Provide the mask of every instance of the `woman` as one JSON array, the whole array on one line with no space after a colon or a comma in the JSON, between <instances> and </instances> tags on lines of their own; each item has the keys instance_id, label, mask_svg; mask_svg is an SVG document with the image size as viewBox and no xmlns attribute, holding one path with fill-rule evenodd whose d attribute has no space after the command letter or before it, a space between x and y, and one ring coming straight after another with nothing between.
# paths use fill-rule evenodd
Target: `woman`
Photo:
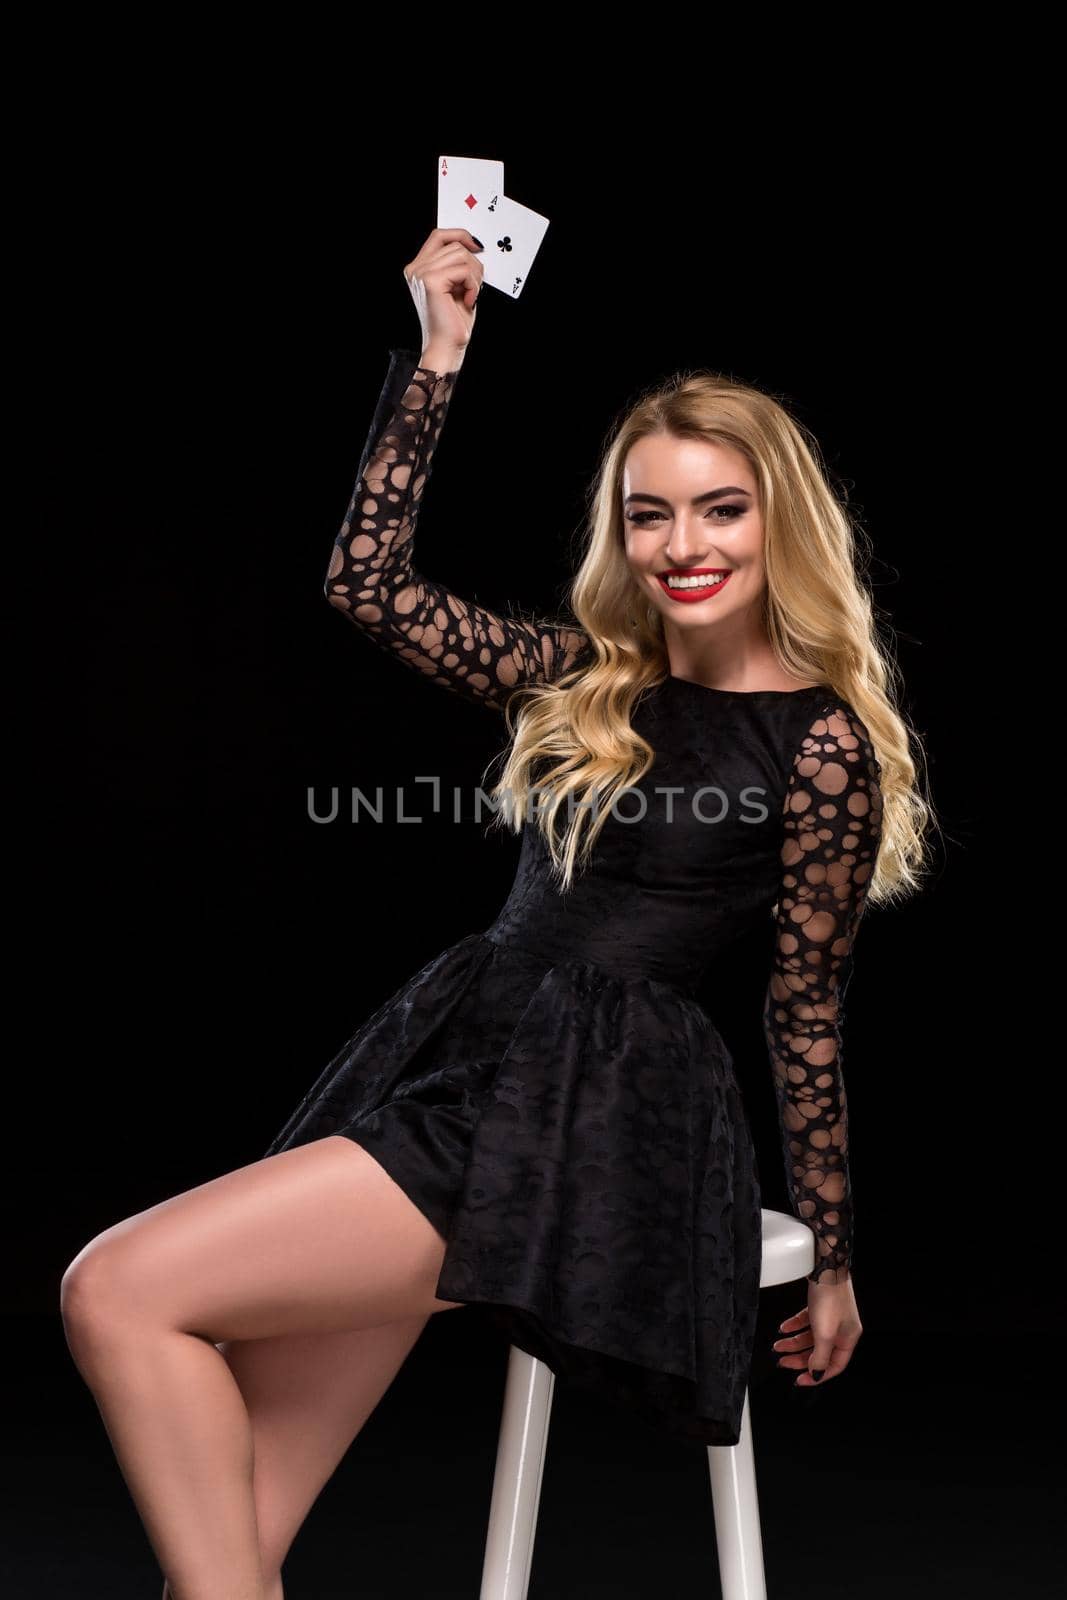
<instances>
[{"instance_id":1,"label":"woman","mask_svg":"<svg viewBox=\"0 0 1067 1600\"><path fill-rule=\"evenodd\" d=\"M359 1027L304 1098L262 1159L115 1225L83 1248L63 1278L64 1325L174 1596L280 1596L282 1561L309 1508L435 1311L474 1305L557 1372L684 1439L735 1444L751 1359L760 1270L760 1194L752 1146L728 1050L694 989L737 935L765 925L773 954L764 1015L793 1207L815 1234L806 1308L787 1320L774 1347L798 1384L824 1383L843 1372L862 1332L850 1274L853 1251L841 1032L856 929L865 905L914 890L925 864L924 828L930 819L854 561L852 527L820 472L815 445L772 397L710 373L688 374L644 395L619 424L604 456L568 619L549 623L490 613L415 571L411 536L448 405L473 331L482 276L478 241L464 229L435 229L405 272L423 328L422 352L394 351L325 585L331 602L365 634L442 687L504 712L511 739L494 799L523 844L514 888L494 924L439 953Z\"/></svg>"}]
</instances>

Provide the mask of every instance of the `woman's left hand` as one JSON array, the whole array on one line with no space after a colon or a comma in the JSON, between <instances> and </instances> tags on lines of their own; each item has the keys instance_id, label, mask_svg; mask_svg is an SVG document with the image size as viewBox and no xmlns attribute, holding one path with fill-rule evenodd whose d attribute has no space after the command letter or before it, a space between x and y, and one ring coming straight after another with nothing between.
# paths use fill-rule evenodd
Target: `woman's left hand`
<instances>
[{"instance_id":1,"label":"woman's left hand","mask_svg":"<svg viewBox=\"0 0 1067 1600\"><path fill-rule=\"evenodd\" d=\"M781 1323L780 1333L789 1335L775 1341L772 1348L779 1357L779 1367L799 1371L793 1386L809 1387L820 1386L846 1368L862 1332L851 1276L842 1283L808 1283L808 1307Z\"/></svg>"}]
</instances>

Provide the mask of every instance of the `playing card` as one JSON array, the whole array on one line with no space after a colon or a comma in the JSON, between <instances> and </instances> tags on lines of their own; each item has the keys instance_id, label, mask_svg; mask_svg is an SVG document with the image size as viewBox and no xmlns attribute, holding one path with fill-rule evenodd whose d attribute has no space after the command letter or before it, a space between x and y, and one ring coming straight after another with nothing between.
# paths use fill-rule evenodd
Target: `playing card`
<instances>
[{"instance_id":1,"label":"playing card","mask_svg":"<svg viewBox=\"0 0 1067 1600\"><path fill-rule=\"evenodd\" d=\"M500 161L441 155L438 164L438 187L437 226L443 228L463 227L485 242L486 236L478 221L503 197L504 165Z\"/></svg>"},{"instance_id":2,"label":"playing card","mask_svg":"<svg viewBox=\"0 0 1067 1600\"><path fill-rule=\"evenodd\" d=\"M549 224L549 219L502 194L497 204L489 206L480 227L473 230L483 242L484 250L477 254L483 264L483 282L490 284L513 299L521 294Z\"/></svg>"}]
</instances>

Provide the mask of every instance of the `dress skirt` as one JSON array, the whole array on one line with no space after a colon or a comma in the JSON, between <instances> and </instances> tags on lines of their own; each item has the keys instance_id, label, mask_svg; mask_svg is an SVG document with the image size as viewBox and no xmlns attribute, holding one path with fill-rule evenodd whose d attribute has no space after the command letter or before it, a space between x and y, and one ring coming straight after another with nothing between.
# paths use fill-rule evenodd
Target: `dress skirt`
<instances>
[{"instance_id":1,"label":"dress skirt","mask_svg":"<svg viewBox=\"0 0 1067 1600\"><path fill-rule=\"evenodd\" d=\"M661 1431L706 1444L736 1445L753 1352L762 1249L760 1193L753 1145L729 1051L707 1012L689 992L657 978L623 975L588 960L548 960L489 931L471 934L434 956L368 1017L328 1064L265 1155L338 1133L365 1147L431 1222L447 1245L435 1293L439 1298L479 1306L513 1344L539 1358L563 1380L626 1409Z\"/></svg>"}]
</instances>

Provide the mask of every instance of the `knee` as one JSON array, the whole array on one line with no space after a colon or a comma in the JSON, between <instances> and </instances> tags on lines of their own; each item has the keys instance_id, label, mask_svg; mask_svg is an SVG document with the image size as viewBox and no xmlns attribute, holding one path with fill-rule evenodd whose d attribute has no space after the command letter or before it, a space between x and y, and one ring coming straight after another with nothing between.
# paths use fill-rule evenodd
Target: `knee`
<instances>
[{"instance_id":1,"label":"knee","mask_svg":"<svg viewBox=\"0 0 1067 1600\"><path fill-rule=\"evenodd\" d=\"M116 1242L110 1229L87 1243L64 1271L60 1288L60 1308L63 1324L72 1349L86 1347L104 1337L130 1315L133 1304L132 1264L127 1250Z\"/></svg>"}]
</instances>

